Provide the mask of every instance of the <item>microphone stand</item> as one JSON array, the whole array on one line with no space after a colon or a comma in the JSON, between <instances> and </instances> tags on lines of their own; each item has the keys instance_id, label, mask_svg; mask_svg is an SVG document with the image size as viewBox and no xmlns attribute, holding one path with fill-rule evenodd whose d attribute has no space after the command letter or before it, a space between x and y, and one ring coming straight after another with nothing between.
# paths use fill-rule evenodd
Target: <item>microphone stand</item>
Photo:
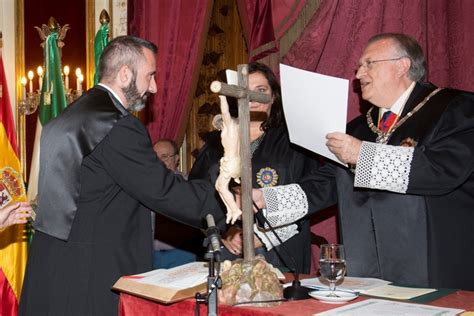
<instances>
[{"instance_id":1,"label":"microphone stand","mask_svg":"<svg viewBox=\"0 0 474 316\"><path fill-rule=\"evenodd\" d=\"M217 316L218 302L218 294L217 289L222 287L222 283L221 279L219 275L219 270L216 271L215 266L217 266L217 269L220 269L220 251L213 251L210 245L208 251L204 257L209 260L209 274L207 280L207 298L208 312L208 316Z\"/></svg>"},{"instance_id":2,"label":"microphone stand","mask_svg":"<svg viewBox=\"0 0 474 316\"><path fill-rule=\"evenodd\" d=\"M292 285L287 287L283 290L283 295L285 299L290 300L301 300L310 298L309 294L308 293L314 290L304 286L301 286L301 282L299 281L299 277L297 273L295 271L294 276L295 274L295 278L292 282Z\"/></svg>"},{"instance_id":3,"label":"microphone stand","mask_svg":"<svg viewBox=\"0 0 474 316\"><path fill-rule=\"evenodd\" d=\"M207 316L217 316L218 302L218 294L217 289L220 289L222 286L222 281L219 275L220 267L220 251L214 251L212 245L208 237L204 239L207 244L208 249L204 257L209 261L209 273L207 279L207 293L206 297L202 297L201 293L195 293L196 306L195 315L199 316L200 313L199 304L207 304L208 309Z\"/></svg>"}]
</instances>

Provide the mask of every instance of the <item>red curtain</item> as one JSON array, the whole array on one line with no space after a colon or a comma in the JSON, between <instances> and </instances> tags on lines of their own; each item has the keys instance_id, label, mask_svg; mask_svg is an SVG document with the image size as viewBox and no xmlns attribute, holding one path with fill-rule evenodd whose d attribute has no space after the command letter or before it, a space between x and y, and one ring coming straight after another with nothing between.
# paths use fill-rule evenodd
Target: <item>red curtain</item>
<instances>
[{"instance_id":1,"label":"red curtain","mask_svg":"<svg viewBox=\"0 0 474 316\"><path fill-rule=\"evenodd\" d=\"M128 1L129 34L145 38L157 44L158 48L156 82L157 80L158 91L149 103L145 120L153 143L160 138L169 138L181 141L187 121L189 111L196 86L198 70L202 61L203 46L205 42L212 8L212 1L202 0L178 0L166 1L146 0Z\"/></svg>"},{"instance_id":2,"label":"red curtain","mask_svg":"<svg viewBox=\"0 0 474 316\"><path fill-rule=\"evenodd\" d=\"M424 49L428 60L428 74L427 79L440 86L454 87L474 91L474 68L472 64L472 53L474 46L474 38L471 31L474 27L474 1L466 0L341 0L322 1L320 8L308 24L305 30L283 59L284 63L307 70L347 78L353 82L355 66L369 37L379 32L403 32L411 35L419 41ZM163 137L179 139L184 131L192 95L194 91L197 71L202 58L202 49L211 11L212 1L198 0L155 1L150 0L129 1L129 33L152 40L159 45L157 82L160 89L148 108L147 125L153 140ZM237 0L251 59L256 60L278 49L278 41L296 20L306 2L302 0ZM358 115L360 102L355 83L350 94L348 117L352 118Z\"/></svg>"},{"instance_id":3,"label":"red curtain","mask_svg":"<svg viewBox=\"0 0 474 316\"><path fill-rule=\"evenodd\" d=\"M306 4L306 1L302 0L237 0L243 31L246 38L249 56L250 61L256 61L274 52L278 51L279 45L278 43L281 38L295 22L299 14Z\"/></svg>"},{"instance_id":4,"label":"red curtain","mask_svg":"<svg viewBox=\"0 0 474 316\"><path fill-rule=\"evenodd\" d=\"M409 34L418 40L425 51L428 69L427 79L437 85L474 91L474 71L472 53L474 49L474 37L471 30L474 29L474 1L466 0L352 0L334 1L324 1L305 29L301 36L294 44L284 58L283 63L311 71L346 78L354 81L355 67L368 39L373 35L383 32L399 32ZM350 94L348 118L351 119L360 114L359 108L360 102L357 92L358 87L356 82Z\"/></svg>"}]
</instances>

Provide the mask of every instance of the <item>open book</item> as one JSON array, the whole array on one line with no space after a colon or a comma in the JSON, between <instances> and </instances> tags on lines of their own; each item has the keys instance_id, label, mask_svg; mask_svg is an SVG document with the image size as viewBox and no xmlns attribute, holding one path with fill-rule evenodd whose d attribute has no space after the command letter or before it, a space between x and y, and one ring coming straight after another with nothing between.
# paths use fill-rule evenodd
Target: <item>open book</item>
<instances>
[{"instance_id":1,"label":"open book","mask_svg":"<svg viewBox=\"0 0 474 316\"><path fill-rule=\"evenodd\" d=\"M184 265L169 269L159 269L140 274L122 277L113 285L113 289L163 303L171 303L189 298L194 297L197 292L205 293L207 285L208 267L208 262L193 262Z\"/></svg>"},{"instance_id":2,"label":"open book","mask_svg":"<svg viewBox=\"0 0 474 316\"><path fill-rule=\"evenodd\" d=\"M209 273L208 262L193 262L169 269L159 269L140 274L121 277L113 286L113 289L162 303L171 303L194 297L197 292L205 293L207 289L207 278ZM272 268L280 280L285 279L284 275L276 268ZM224 267L221 264L221 269Z\"/></svg>"}]
</instances>

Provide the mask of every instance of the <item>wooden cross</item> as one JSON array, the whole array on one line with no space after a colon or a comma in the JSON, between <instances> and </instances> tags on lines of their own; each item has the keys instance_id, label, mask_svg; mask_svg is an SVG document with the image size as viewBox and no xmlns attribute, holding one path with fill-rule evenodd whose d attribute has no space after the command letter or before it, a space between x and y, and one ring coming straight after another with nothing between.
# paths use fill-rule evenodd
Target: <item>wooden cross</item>
<instances>
[{"instance_id":1,"label":"wooden cross","mask_svg":"<svg viewBox=\"0 0 474 316\"><path fill-rule=\"evenodd\" d=\"M215 80L211 85L211 91L222 95L234 97L238 99L239 126L240 136L241 181L241 191L242 225L243 247L244 260L248 261L253 259L255 255L253 231L254 220L252 202L252 183L250 143L250 119L249 102L254 101L266 104L271 102L272 97L266 94L248 90L248 67L246 64L238 65L238 85L229 85Z\"/></svg>"}]
</instances>

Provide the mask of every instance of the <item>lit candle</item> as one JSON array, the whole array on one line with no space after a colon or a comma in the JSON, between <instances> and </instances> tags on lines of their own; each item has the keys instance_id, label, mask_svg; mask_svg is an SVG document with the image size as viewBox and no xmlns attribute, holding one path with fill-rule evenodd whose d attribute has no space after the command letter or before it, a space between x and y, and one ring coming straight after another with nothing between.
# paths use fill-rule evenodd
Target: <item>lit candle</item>
<instances>
[{"instance_id":1,"label":"lit candle","mask_svg":"<svg viewBox=\"0 0 474 316\"><path fill-rule=\"evenodd\" d=\"M33 84L32 80L34 76L34 75L33 71L29 70L27 75L29 80L29 92L32 93L33 93Z\"/></svg>"},{"instance_id":2,"label":"lit candle","mask_svg":"<svg viewBox=\"0 0 474 316\"><path fill-rule=\"evenodd\" d=\"M37 71L38 76L39 90L40 92L42 89L42 84L43 74L43 70L42 66L38 66Z\"/></svg>"},{"instance_id":3,"label":"lit candle","mask_svg":"<svg viewBox=\"0 0 474 316\"><path fill-rule=\"evenodd\" d=\"M82 83L84 78L82 74L79 74L79 75L77 79L77 94L80 95L82 94Z\"/></svg>"},{"instance_id":4,"label":"lit candle","mask_svg":"<svg viewBox=\"0 0 474 316\"><path fill-rule=\"evenodd\" d=\"M76 81L76 89L78 94L79 94L80 88L80 86L82 91L82 85L79 79L81 75L82 75L81 70L80 68L76 68L75 72L77 80Z\"/></svg>"},{"instance_id":5,"label":"lit candle","mask_svg":"<svg viewBox=\"0 0 474 316\"><path fill-rule=\"evenodd\" d=\"M68 76L70 72L70 70L69 66L66 65L64 68L65 82L65 89L69 89L69 78Z\"/></svg>"},{"instance_id":6,"label":"lit candle","mask_svg":"<svg viewBox=\"0 0 474 316\"><path fill-rule=\"evenodd\" d=\"M25 100L26 98L26 89L27 79L26 77L22 77L21 79L22 91L22 100Z\"/></svg>"}]
</instances>

